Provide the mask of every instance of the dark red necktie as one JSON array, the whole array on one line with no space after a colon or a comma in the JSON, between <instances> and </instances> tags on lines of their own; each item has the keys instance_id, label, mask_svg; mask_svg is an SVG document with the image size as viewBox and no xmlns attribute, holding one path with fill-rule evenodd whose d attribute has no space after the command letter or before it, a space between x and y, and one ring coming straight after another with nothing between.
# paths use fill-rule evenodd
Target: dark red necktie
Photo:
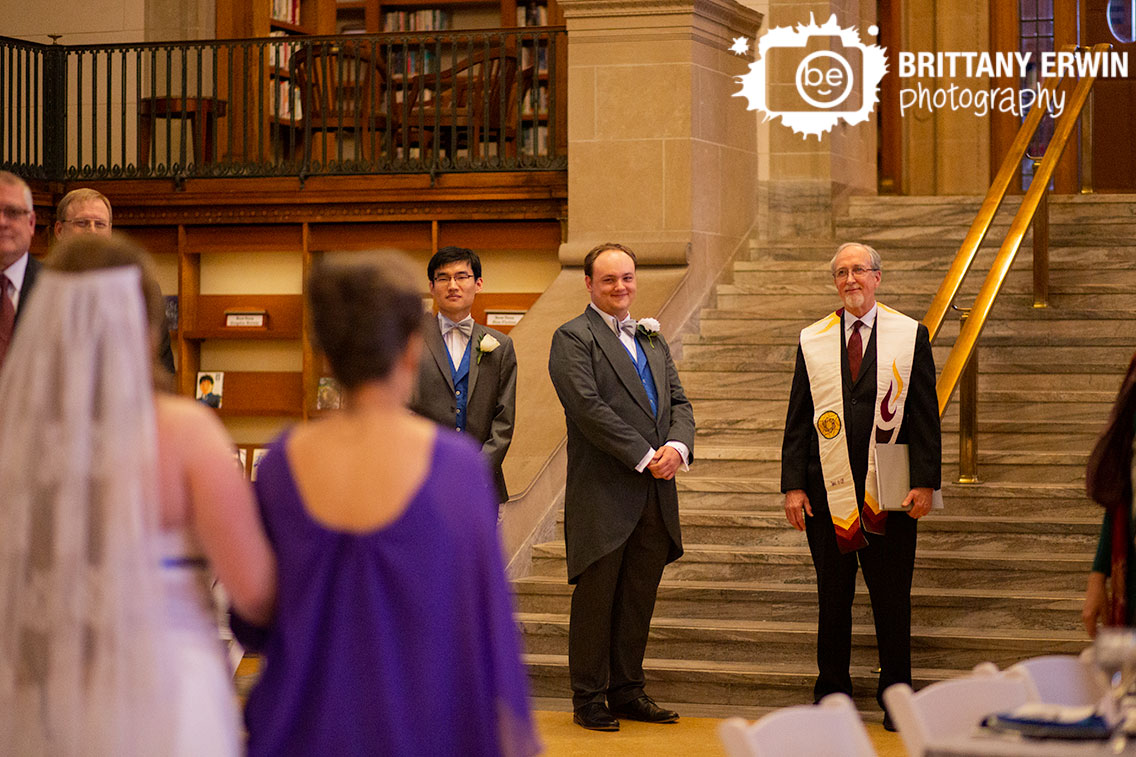
<instances>
[{"instance_id":1,"label":"dark red necktie","mask_svg":"<svg viewBox=\"0 0 1136 757\"><path fill-rule=\"evenodd\" d=\"M0 366L2 366L10 343L14 327L15 315L15 309L8 292L9 279L4 275L0 273Z\"/></svg>"},{"instance_id":2,"label":"dark red necktie","mask_svg":"<svg viewBox=\"0 0 1136 757\"><path fill-rule=\"evenodd\" d=\"M863 354L862 339L860 333L860 329L863 324L861 320L856 320L852 325L853 331L847 342L847 349L851 378L853 382L857 380L861 365Z\"/></svg>"}]
</instances>

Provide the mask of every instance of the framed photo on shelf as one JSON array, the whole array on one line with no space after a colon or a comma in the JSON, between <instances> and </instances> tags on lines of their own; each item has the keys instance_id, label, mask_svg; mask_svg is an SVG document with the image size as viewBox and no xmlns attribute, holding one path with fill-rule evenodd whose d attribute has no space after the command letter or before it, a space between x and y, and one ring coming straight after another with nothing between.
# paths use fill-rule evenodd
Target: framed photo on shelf
<instances>
[{"instance_id":1,"label":"framed photo on shelf","mask_svg":"<svg viewBox=\"0 0 1136 757\"><path fill-rule=\"evenodd\" d=\"M319 378L316 400L316 410L337 410L342 408L342 394L340 386L334 378L329 376L324 376Z\"/></svg>"},{"instance_id":2,"label":"framed photo on shelf","mask_svg":"<svg viewBox=\"0 0 1136 757\"><path fill-rule=\"evenodd\" d=\"M197 385L195 397L198 401L218 410L222 405L224 372L198 372L197 377Z\"/></svg>"}]
</instances>

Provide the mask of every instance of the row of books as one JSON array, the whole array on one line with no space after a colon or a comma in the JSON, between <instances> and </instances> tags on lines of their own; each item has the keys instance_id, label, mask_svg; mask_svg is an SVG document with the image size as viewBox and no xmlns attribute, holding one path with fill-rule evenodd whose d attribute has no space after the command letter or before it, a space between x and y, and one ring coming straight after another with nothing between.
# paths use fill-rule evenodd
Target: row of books
<instances>
[{"instance_id":1,"label":"row of books","mask_svg":"<svg viewBox=\"0 0 1136 757\"><path fill-rule=\"evenodd\" d=\"M516 10L516 22L518 26L544 26L548 25L548 10L547 5L534 3L524 4L518 3Z\"/></svg>"},{"instance_id":2,"label":"row of books","mask_svg":"<svg viewBox=\"0 0 1136 757\"><path fill-rule=\"evenodd\" d=\"M548 73L548 55L549 49L547 45L542 45L535 48L526 44L521 50L521 67L524 69L531 67L535 62L538 73Z\"/></svg>"},{"instance_id":3,"label":"row of books","mask_svg":"<svg viewBox=\"0 0 1136 757\"><path fill-rule=\"evenodd\" d=\"M452 28L452 11L436 8L413 11L384 11L381 16L381 27L383 32L420 31L446 30Z\"/></svg>"},{"instance_id":4,"label":"row of books","mask_svg":"<svg viewBox=\"0 0 1136 757\"><path fill-rule=\"evenodd\" d=\"M269 51L269 60L272 67L286 71L288 69L294 46L293 44L287 44L271 43ZM283 31L278 30L270 32L270 37L277 38L288 37L287 33Z\"/></svg>"},{"instance_id":5,"label":"row of books","mask_svg":"<svg viewBox=\"0 0 1136 757\"><path fill-rule=\"evenodd\" d=\"M288 81L278 79L273 81L273 90L270 95L272 111L276 117L283 120L298 121L302 118L303 111L302 100L299 89Z\"/></svg>"},{"instance_id":6,"label":"row of books","mask_svg":"<svg viewBox=\"0 0 1136 757\"><path fill-rule=\"evenodd\" d=\"M300 0L272 0L272 5L271 18L276 21L280 21L295 25L300 25Z\"/></svg>"},{"instance_id":7,"label":"row of books","mask_svg":"<svg viewBox=\"0 0 1136 757\"><path fill-rule=\"evenodd\" d=\"M543 115L547 115L549 103L549 88L547 84L539 84L527 93L524 98L522 106L522 115L526 116Z\"/></svg>"}]
</instances>

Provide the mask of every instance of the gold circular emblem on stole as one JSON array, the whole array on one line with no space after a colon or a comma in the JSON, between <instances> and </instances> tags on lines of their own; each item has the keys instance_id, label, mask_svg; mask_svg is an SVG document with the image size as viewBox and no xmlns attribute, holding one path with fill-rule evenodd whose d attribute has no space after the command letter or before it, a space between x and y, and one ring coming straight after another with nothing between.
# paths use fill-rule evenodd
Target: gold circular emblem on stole
<instances>
[{"instance_id":1,"label":"gold circular emblem on stole","mask_svg":"<svg viewBox=\"0 0 1136 757\"><path fill-rule=\"evenodd\" d=\"M837 436L841 429L841 422L839 417L835 412L830 410L823 413L819 418L816 425L819 433L826 439L831 439Z\"/></svg>"}]
</instances>

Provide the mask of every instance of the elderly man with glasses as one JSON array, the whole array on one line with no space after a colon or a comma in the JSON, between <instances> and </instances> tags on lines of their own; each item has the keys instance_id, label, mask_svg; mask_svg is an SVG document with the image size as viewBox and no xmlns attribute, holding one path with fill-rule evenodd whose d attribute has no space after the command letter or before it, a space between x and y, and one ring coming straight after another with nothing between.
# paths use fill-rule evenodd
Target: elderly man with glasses
<instances>
[{"instance_id":1,"label":"elderly man with glasses","mask_svg":"<svg viewBox=\"0 0 1136 757\"><path fill-rule=\"evenodd\" d=\"M109 236L112 230L112 213L110 201L101 193L91 188L79 188L69 192L57 203L54 231L56 238L61 240L78 233L92 233Z\"/></svg>"},{"instance_id":2,"label":"elderly man with glasses","mask_svg":"<svg viewBox=\"0 0 1136 757\"><path fill-rule=\"evenodd\" d=\"M833 279L843 307L801 331L783 441L781 482L786 516L793 527L806 533L816 573L819 605L817 651L818 675L814 688L815 702L834 691L853 695L850 671L852 611L857 569L862 566L872 605L881 671L876 695L883 709L882 692L894 683L911 683L910 626L910 592L915 555L917 519L931 511L934 490L940 486L941 444L933 358L926 326L876 301L875 294L882 278L880 255L866 244L842 244L831 261ZM909 491L902 505L906 512L884 510L876 477L876 459L892 459L883 446L906 444L908 452ZM885 708L884 728L895 730Z\"/></svg>"},{"instance_id":3,"label":"elderly man with glasses","mask_svg":"<svg viewBox=\"0 0 1136 757\"><path fill-rule=\"evenodd\" d=\"M12 173L0 171L0 366L2 366L19 315L30 294L42 265L29 254L31 240L35 231L35 216L30 189L24 180Z\"/></svg>"},{"instance_id":4,"label":"elderly man with glasses","mask_svg":"<svg viewBox=\"0 0 1136 757\"><path fill-rule=\"evenodd\" d=\"M509 499L501 466L513 437L517 370L516 357L511 339L503 333L474 322L471 314L476 296L483 288L481 259L472 250L450 246L438 250L427 265L429 289L437 308L437 316L430 318L423 331L425 345L420 362L418 383L410 405L413 411L444 426L471 435L481 446L482 452L490 465L496 489L496 501L501 504Z\"/></svg>"}]
</instances>

